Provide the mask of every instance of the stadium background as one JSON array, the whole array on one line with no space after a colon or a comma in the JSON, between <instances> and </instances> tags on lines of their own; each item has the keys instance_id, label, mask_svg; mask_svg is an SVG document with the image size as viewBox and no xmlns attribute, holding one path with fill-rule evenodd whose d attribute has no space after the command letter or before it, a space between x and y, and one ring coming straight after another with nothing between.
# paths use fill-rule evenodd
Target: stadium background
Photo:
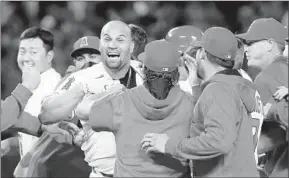
<instances>
[{"instance_id":1,"label":"stadium background","mask_svg":"<svg viewBox=\"0 0 289 178\"><path fill-rule=\"evenodd\" d=\"M18 68L16 60L20 34L27 28L34 25L40 26L51 30L55 36L55 49L56 55L54 61L54 68L63 75L67 67L71 62L70 54L74 42L80 37L86 35L95 35L99 36L102 26L110 20L121 20L130 23L136 24L144 28L151 40L163 38L168 30L176 26L185 25L193 25L203 30L213 26L221 26L226 27L234 33L238 33L245 32L254 19L265 17L272 17L288 26L288 2L277 1L273 2L261 2L263 1L251 2L246 1L240 2L235 1L213 2L191 2L187 1L181 2L152 2L133 1L103 2L34 2L5 2L1 2L1 99L5 99L12 91L21 80L21 73ZM7 156L2 157L1 172L3 177L12 176L12 172L18 161L19 157L17 150L17 140L15 140L15 145Z\"/></svg>"}]
</instances>

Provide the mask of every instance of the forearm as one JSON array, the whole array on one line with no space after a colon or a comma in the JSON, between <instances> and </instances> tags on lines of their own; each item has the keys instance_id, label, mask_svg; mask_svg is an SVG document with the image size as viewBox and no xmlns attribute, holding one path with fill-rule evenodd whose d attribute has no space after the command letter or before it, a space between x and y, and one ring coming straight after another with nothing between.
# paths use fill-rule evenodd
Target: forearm
<instances>
[{"instance_id":1,"label":"forearm","mask_svg":"<svg viewBox=\"0 0 289 178\"><path fill-rule=\"evenodd\" d=\"M37 137L41 136L41 124L38 118L26 112L23 112L23 113L21 116L13 126L11 126L10 131L12 131L12 133L22 132L30 135L37 136Z\"/></svg>"},{"instance_id":2,"label":"forearm","mask_svg":"<svg viewBox=\"0 0 289 178\"><path fill-rule=\"evenodd\" d=\"M71 116L72 111L77 105L80 102L84 95L84 92L72 89L60 94L56 94L50 97L45 100L44 101L42 105L42 110L40 114L39 115L39 120L44 124L51 124L62 121L63 120L69 120Z\"/></svg>"},{"instance_id":3,"label":"forearm","mask_svg":"<svg viewBox=\"0 0 289 178\"><path fill-rule=\"evenodd\" d=\"M210 159L226 153L227 153L230 148L233 145L225 143L225 141L221 142L222 141L218 140L213 141L212 139L213 137L206 136L203 132L199 137L189 138L185 139L179 142L172 140L169 139L166 145L166 150L165 152L172 155L173 157L178 158L194 160L199 160Z\"/></svg>"},{"instance_id":4,"label":"forearm","mask_svg":"<svg viewBox=\"0 0 289 178\"><path fill-rule=\"evenodd\" d=\"M29 99L32 95L32 92L21 84L19 84L14 90L11 95L2 102L1 103L1 132L7 129L17 122L17 121L20 116L22 111L23 111L26 104Z\"/></svg>"}]
</instances>

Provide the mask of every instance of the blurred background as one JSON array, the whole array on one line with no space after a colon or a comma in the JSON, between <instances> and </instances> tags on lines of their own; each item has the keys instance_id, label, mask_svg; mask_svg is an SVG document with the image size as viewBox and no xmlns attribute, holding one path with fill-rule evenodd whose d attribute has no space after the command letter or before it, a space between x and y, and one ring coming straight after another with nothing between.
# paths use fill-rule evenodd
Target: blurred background
<instances>
[{"instance_id":1,"label":"blurred background","mask_svg":"<svg viewBox=\"0 0 289 178\"><path fill-rule=\"evenodd\" d=\"M288 2L277 1L273 2L250 2L246 1L240 2L235 1L219 2L188 2L190 1L178 2L169 1L153 2L133 1L115 2L111 1L107 2L60 2L47 2L43 1L39 2L5 2L1 1L1 8L1 99L5 99L13 90L21 80L21 74L16 61L20 34L27 28L36 25L51 30L55 36L55 57L53 66L62 76L65 72L67 67L72 61L69 55L72 49L73 43L79 38L85 35L95 35L99 36L102 26L110 20L121 20L127 23L133 23L138 25L145 29L149 37L149 41L157 39L163 38L170 29L176 26L185 25L194 25L204 31L211 26L222 26L228 28L234 33L238 33L245 32L253 21L258 18L265 17L272 17L288 26ZM16 140L15 147L11 149L10 153L2 158L2 177L11 177L14 169L19 160L18 149Z\"/></svg>"},{"instance_id":2,"label":"blurred background","mask_svg":"<svg viewBox=\"0 0 289 178\"><path fill-rule=\"evenodd\" d=\"M238 33L246 31L248 27L256 18L265 17L272 17L288 26L288 2L277 1L273 2L238 2L234 1L230 2L175 2L171 1L151 2L134 1L126 2L113 1L107 2L64 2L60 1L56 2L35 2L32 1L28 2L1 2L1 99L6 98L21 79L21 73L18 68L16 60L20 34L27 28L34 25L43 27L51 30L55 36L55 46L56 56L54 62L54 68L63 75L67 67L72 62L69 55L72 49L73 43L82 36L87 35L95 35L99 36L102 26L110 20L121 20L130 23L136 24L144 28L148 34L150 40L163 38L168 31L173 27L187 24L192 25L204 30L212 26L221 26L226 27L234 33Z\"/></svg>"}]
</instances>

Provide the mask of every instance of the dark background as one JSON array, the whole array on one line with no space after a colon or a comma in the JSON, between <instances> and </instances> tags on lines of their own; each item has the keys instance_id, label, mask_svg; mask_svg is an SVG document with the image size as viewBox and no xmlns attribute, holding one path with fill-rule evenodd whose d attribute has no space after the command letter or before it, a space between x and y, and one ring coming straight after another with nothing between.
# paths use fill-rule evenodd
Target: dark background
<instances>
[{"instance_id":1,"label":"dark background","mask_svg":"<svg viewBox=\"0 0 289 178\"><path fill-rule=\"evenodd\" d=\"M222 26L228 28L234 33L238 33L245 32L249 26L255 19L263 17L272 17L288 26L288 2L277 1L273 2L264 2L260 1L254 2L229 1L219 2L191 2L187 1L183 2L164 1L160 2L127 1L93 2L32 2L1 2L1 99L5 99L12 91L21 80L21 73L17 66L16 60L20 34L27 28L34 25L43 27L51 30L55 36L55 48L56 56L54 60L54 68L63 75L67 67L72 62L69 55L72 49L73 43L79 38L85 35L95 35L99 36L102 26L110 20L121 20L127 23L134 23L144 28L150 37L149 41L163 38L168 31L175 26L186 25L194 25L204 31L211 26ZM17 144L17 140L15 140L15 144L10 153L2 158L2 176L12 176L13 170L19 159Z\"/></svg>"}]
</instances>

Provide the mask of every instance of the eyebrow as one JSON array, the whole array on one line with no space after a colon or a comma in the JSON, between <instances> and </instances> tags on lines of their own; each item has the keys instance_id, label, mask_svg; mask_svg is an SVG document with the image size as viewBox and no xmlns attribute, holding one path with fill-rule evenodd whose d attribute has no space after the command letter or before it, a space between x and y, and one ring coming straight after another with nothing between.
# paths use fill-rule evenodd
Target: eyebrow
<instances>
[{"instance_id":1,"label":"eyebrow","mask_svg":"<svg viewBox=\"0 0 289 178\"><path fill-rule=\"evenodd\" d=\"M22 46L22 47L19 48L22 49L29 49L27 48L32 49L39 49L39 47L30 47L26 48Z\"/></svg>"},{"instance_id":2,"label":"eyebrow","mask_svg":"<svg viewBox=\"0 0 289 178\"><path fill-rule=\"evenodd\" d=\"M122 37L126 38L127 36L123 34L119 35L118 34L117 38ZM110 35L106 34L102 35L105 36L107 36L111 38Z\"/></svg>"}]
</instances>

